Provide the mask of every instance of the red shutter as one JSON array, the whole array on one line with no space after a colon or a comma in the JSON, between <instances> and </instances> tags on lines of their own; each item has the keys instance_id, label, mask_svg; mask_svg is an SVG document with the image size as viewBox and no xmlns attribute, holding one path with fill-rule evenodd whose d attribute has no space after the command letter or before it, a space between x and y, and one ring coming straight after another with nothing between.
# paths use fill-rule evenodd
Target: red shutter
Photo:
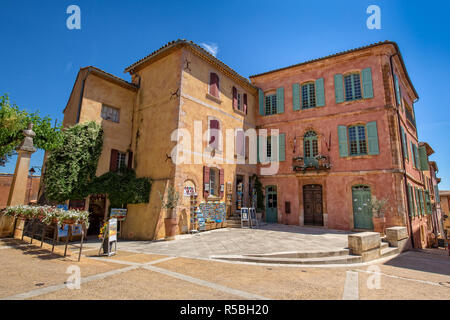
<instances>
[{"instance_id":1,"label":"red shutter","mask_svg":"<svg viewBox=\"0 0 450 320\"><path fill-rule=\"evenodd\" d=\"M210 73L210 94L216 97L219 97L219 77L214 73Z\"/></svg>"},{"instance_id":2,"label":"red shutter","mask_svg":"<svg viewBox=\"0 0 450 320\"><path fill-rule=\"evenodd\" d=\"M118 154L118 150L112 149L111 149L110 166L110 171L116 171L117 169Z\"/></svg>"},{"instance_id":3,"label":"red shutter","mask_svg":"<svg viewBox=\"0 0 450 320\"><path fill-rule=\"evenodd\" d=\"M209 188L210 170L210 168L206 166L204 166L203 169L203 193L204 199L208 199L207 198L209 194L209 189L210 188L206 189L206 185L207 183Z\"/></svg>"},{"instance_id":4,"label":"red shutter","mask_svg":"<svg viewBox=\"0 0 450 320\"><path fill-rule=\"evenodd\" d=\"M243 98L243 109L245 114L247 114L247 95L248 94L244 93Z\"/></svg>"},{"instance_id":5,"label":"red shutter","mask_svg":"<svg viewBox=\"0 0 450 320\"><path fill-rule=\"evenodd\" d=\"M128 169L132 169L133 154L134 153L130 151L128 154Z\"/></svg>"},{"instance_id":6,"label":"red shutter","mask_svg":"<svg viewBox=\"0 0 450 320\"><path fill-rule=\"evenodd\" d=\"M233 105L233 109L236 109L237 107L237 90L234 86L232 89L233 101L232 100Z\"/></svg>"},{"instance_id":7,"label":"red shutter","mask_svg":"<svg viewBox=\"0 0 450 320\"><path fill-rule=\"evenodd\" d=\"M220 198L223 198L224 194L224 169L220 169L219 173L219 177L220 193Z\"/></svg>"}]
</instances>

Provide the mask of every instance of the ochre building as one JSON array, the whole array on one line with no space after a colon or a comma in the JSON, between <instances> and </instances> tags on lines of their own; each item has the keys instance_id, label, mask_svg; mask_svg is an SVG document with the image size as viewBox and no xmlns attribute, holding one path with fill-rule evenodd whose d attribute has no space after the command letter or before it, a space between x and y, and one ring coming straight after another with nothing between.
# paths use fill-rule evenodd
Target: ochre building
<instances>
[{"instance_id":1,"label":"ochre building","mask_svg":"<svg viewBox=\"0 0 450 320\"><path fill-rule=\"evenodd\" d=\"M177 209L178 233L186 233L190 229L191 203L187 191L195 193L197 203L219 201L226 202L228 218L241 208L254 204L255 174L263 185L264 203L263 218L268 222L297 225L308 225L334 229L383 231L388 226L407 226L416 247L429 246L429 233L437 232L437 224L432 221L433 203L436 199L428 158L431 149L419 143L414 108L418 95L409 77L397 44L393 42L383 42L252 76L248 80L200 47L189 41L180 40L171 42L125 69L131 76L130 83L94 67L81 68L64 112L64 126L92 120L101 123L106 135L97 171L99 175L124 165L136 170L138 176L152 178L152 185L149 204L128 205L128 216L123 226L122 236L129 239L159 239L165 236L164 222L165 214L159 197L171 184L183 196ZM92 195L83 205L95 208L97 216L107 213L108 200L100 195ZM376 216L371 208L373 196L385 204Z\"/></svg>"}]
</instances>

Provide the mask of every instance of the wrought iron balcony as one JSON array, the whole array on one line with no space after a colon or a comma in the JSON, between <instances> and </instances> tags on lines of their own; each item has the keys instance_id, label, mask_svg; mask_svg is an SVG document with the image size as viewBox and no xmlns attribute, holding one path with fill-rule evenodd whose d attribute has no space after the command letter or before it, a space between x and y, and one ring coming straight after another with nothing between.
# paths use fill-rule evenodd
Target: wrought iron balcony
<instances>
[{"instance_id":1,"label":"wrought iron balcony","mask_svg":"<svg viewBox=\"0 0 450 320\"><path fill-rule=\"evenodd\" d=\"M329 170L331 167L331 165L329 157L324 155L318 155L312 158L297 157L293 158L293 171L298 172L305 172L311 170Z\"/></svg>"}]
</instances>

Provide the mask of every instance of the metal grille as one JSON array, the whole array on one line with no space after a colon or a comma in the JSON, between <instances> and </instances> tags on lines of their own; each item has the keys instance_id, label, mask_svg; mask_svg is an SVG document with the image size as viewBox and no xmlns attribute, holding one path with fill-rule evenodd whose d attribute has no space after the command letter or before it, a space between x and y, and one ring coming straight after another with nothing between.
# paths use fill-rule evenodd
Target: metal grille
<instances>
[{"instance_id":1,"label":"metal grille","mask_svg":"<svg viewBox=\"0 0 450 320\"><path fill-rule=\"evenodd\" d=\"M315 87L315 83L310 83L302 85L302 105L303 109L311 108L316 107Z\"/></svg>"}]
</instances>

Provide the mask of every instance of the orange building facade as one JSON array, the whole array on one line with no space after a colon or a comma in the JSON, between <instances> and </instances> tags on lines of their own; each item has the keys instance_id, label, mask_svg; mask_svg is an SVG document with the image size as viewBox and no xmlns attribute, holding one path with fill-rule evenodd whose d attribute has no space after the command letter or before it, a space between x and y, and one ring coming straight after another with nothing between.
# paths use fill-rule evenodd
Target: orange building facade
<instances>
[{"instance_id":1,"label":"orange building facade","mask_svg":"<svg viewBox=\"0 0 450 320\"><path fill-rule=\"evenodd\" d=\"M253 76L248 80L192 42L180 40L170 43L125 69L132 77L131 83L93 67L81 69L64 113L64 126L92 120L102 123L105 139L97 171L98 175L123 165L134 168L138 176L150 177L153 181L149 204L128 205L128 216L124 226L124 237L131 239L159 239L164 237L164 215L158 194L164 192L169 181L182 195L185 190L195 190L199 202L226 202L228 215L234 213L242 206L252 206L253 176L257 174L264 187L264 219L268 222L346 230L369 230L382 231L389 226L407 226L416 247L427 247L430 219L427 203L431 204L430 186L424 176L428 154L425 146L419 145L413 103L419 99L409 77L399 50L395 42L383 42ZM180 233L188 232L191 213L189 198L184 197L176 211ZM107 198L97 210L100 216L108 208ZM256 146L250 141L252 131L259 134ZM84 206L94 205L95 197L89 197ZM381 205L377 216L371 208L374 204ZM224 133L228 130L235 130L231 139ZM177 163L174 158L179 157L190 160ZM181 135L185 144L179 144Z\"/></svg>"}]
</instances>

